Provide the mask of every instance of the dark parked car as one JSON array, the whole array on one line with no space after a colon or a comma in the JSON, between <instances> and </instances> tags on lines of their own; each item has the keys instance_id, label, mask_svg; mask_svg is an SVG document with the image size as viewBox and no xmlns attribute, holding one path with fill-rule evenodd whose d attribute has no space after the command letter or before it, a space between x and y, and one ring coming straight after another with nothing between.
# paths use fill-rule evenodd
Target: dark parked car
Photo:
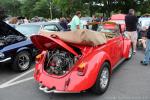
<instances>
[{"instance_id":1,"label":"dark parked car","mask_svg":"<svg viewBox=\"0 0 150 100\"><path fill-rule=\"evenodd\" d=\"M13 69L17 71L24 71L30 68L31 60L32 62L32 57L35 56L36 52L36 50L30 39L16 30L15 29L4 22L2 21L0 21L0 63L1 65L7 63L5 62L10 62Z\"/></svg>"},{"instance_id":2,"label":"dark parked car","mask_svg":"<svg viewBox=\"0 0 150 100\"><path fill-rule=\"evenodd\" d=\"M15 26L16 30L17 30L22 33L26 35L26 36L30 36L38 33L40 29L41 30L42 29L43 30L52 31L50 32L59 31L67 31L63 28L62 28L59 22L35 22L37 23L32 23L17 25Z\"/></svg>"}]
</instances>

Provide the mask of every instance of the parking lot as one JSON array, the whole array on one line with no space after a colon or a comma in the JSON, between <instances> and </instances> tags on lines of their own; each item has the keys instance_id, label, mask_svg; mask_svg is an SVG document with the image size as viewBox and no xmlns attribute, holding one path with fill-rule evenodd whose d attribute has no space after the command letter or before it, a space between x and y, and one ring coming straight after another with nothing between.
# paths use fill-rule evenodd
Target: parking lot
<instances>
[{"instance_id":1,"label":"parking lot","mask_svg":"<svg viewBox=\"0 0 150 100\"><path fill-rule=\"evenodd\" d=\"M55 93L48 94L44 93L38 89L38 85L34 80L33 78L34 64L33 64L31 69L23 73L18 73L14 72L6 66L1 67L0 70L0 100L71 100L77 100L75 99L82 100L87 100L85 99L92 100L150 100L150 95L149 97L150 89L150 66L143 66L139 64L140 60L142 60L144 51L139 50L135 56L130 60L123 63L116 69L114 70L110 83L110 85L106 93L100 96L95 95L89 92L80 93L74 94L53 94Z\"/></svg>"}]
</instances>

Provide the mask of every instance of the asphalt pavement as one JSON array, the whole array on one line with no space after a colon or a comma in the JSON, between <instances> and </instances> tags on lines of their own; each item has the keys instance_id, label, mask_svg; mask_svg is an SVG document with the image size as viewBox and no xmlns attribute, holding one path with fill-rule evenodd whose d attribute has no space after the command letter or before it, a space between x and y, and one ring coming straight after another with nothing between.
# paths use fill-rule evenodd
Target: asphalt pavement
<instances>
[{"instance_id":1,"label":"asphalt pavement","mask_svg":"<svg viewBox=\"0 0 150 100\"><path fill-rule=\"evenodd\" d=\"M22 73L18 73L14 72L6 66L0 67L0 100L78 100L127 100L150 100L150 65L146 66L142 66L139 61L143 59L144 53L143 51L138 51L133 57L131 60L123 62L123 63L116 68L113 72L108 90L107 89L106 93L100 96L95 95L89 92L79 93L73 94L69 93L65 94L57 94L53 93L47 94L42 91L39 90L37 82L34 81L33 76L33 72L34 64L32 67L29 71Z\"/></svg>"}]
</instances>

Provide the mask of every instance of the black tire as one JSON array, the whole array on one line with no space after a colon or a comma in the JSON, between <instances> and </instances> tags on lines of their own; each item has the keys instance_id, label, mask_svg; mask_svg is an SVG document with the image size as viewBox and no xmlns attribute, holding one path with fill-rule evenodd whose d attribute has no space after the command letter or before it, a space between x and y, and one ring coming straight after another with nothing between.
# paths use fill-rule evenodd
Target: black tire
<instances>
[{"instance_id":1,"label":"black tire","mask_svg":"<svg viewBox=\"0 0 150 100\"><path fill-rule=\"evenodd\" d=\"M27 51L22 51L18 53L14 59L12 66L12 68L14 71L18 71L21 72L25 71L29 69L31 65L31 59L32 61L31 54Z\"/></svg>"},{"instance_id":2,"label":"black tire","mask_svg":"<svg viewBox=\"0 0 150 100\"><path fill-rule=\"evenodd\" d=\"M91 89L93 93L100 95L104 93L107 89L109 85L110 79L110 69L109 71L110 67L110 64L107 62L105 62L102 66L101 70L100 70L96 81L94 85ZM101 84L102 80L101 82L102 74L104 70L108 70L108 79L107 83L105 87L104 88Z\"/></svg>"}]
</instances>

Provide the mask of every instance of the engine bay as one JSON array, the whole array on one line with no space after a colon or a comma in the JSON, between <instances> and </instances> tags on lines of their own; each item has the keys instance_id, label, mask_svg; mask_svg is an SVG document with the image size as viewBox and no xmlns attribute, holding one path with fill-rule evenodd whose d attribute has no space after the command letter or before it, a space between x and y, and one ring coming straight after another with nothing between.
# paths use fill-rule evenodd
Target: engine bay
<instances>
[{"instance_id":1,"label":"engine bay","mask_svg":"<svg viewBox=\"0 0 150 100\"><path fill-rule=\"evenodd\" d=\"M54 49L48 52L47 57L45 63L44 69L47 73L53 75L51 74L59 76L63 75L68 72L77 61L79 57L74 56L73 54L68 51L65 50L61 48L56 48L58 49Z\"/></svg>"},{"instance_id":2,"label":"engine bay","mask_svg":"<svg viewBox=\"0 0 150 100\"><path fill-rule=\"evenodd\" d=\"M25 38L23 36L13 35L0 35L0 46L4 46L10 44L18 42L23 40Z\"/></svg>"},{"instance_id":3,"label":"engine bay","mask_svg":"<svg viewBox=\"0 0 150 100\"><path fill-rule=\"evenodd\" d=\"M9 25L2 21L0 21L0 46L3 46L18 42L26 39L27 38L15 29Z\"/></svg>"}]
</instances>

